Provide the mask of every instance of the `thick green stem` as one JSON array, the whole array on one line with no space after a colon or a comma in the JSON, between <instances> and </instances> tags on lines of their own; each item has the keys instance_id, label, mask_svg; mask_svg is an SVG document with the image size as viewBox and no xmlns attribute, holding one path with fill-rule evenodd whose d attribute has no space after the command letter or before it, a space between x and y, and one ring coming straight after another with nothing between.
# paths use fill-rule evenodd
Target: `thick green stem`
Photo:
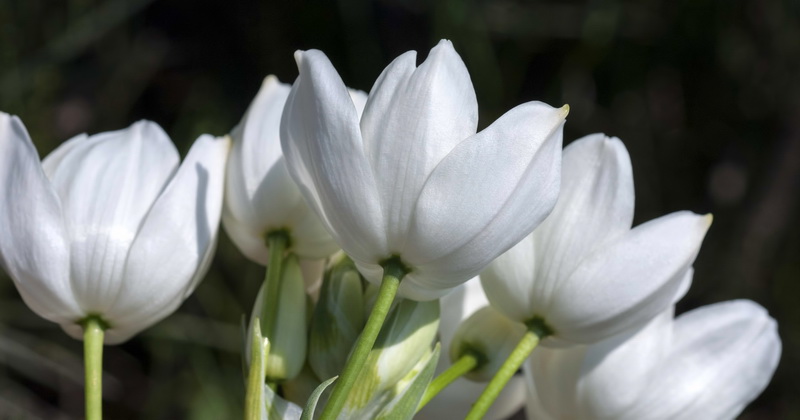
<instances>
[{"instance_id":1,"label":"thick green stem","mask_svg":"<svg viewBox=\"0 0 800 420\"><path fill-rule=\"evenodd\" d=\"M384 274L376 301L364 328L357 340L342 372L335 384L330 398L319 420L330 420L338 418L350 391L354 384L371 350L382 327L397 292L400 282L408 271L398 260L393 258L383 264Z\"/></svg>"},{"instance_id":2,"label":"thick green stem","mask_svg":"<svg viewBox=\"0 0 800 420\"><path fill-rule=\"evenodd\" d=\"M267 244L269 252L269 262L264 283L264 293L266 294L261 311L262 336L272 339L277 317L281 285L281 267L283 260L284 253L288 244L288 237L286 233L282 231L270 232L267 236Z\"/></svg>"},{"instance_id":3,"label":"thick green stem","mask_svg":"<svg viewBox=\"0 0 800 420\"><path fill-rule=\"evenodd\" d=\"M479 366L480 358L472 352L468 352L463 355L447 369L434 379L427 388L417 408L417 411L421 410L425 405L455 380Z\"/></svg>"},{"instance_id":4,"label":"thick green stem","mask_svg":"<svg viewBox=\"0 0 800 420\"><path fill-rule=\"evenodd\" d=\"M541 339L548 335L546 326L540 325L537 321L528 325L528 330L484 390L464 420L478 420L482 419L507 383L517 371L538 344Z\"/></svg>"},{"instance_id":5,"label":"thick green stem","mask_svg":"<svg viewBox=\"0 0 800 420\"><path fill-rule=\"evenodd\" d=\"M244 420L261 420L262 407L265 403L263 399L264 391L264 382L266 370L266 360L269 349L269 342L263 339L260 330L259 319L254 319L253 336L251 343L251 358L246 391Z\"/></svg>"},{"instance_id":6,"label":"thick green stem","mask_svg":"<svg viewBox=\"0 0 800 420\"><path fill-rule=\"evenodd\" d=\"M87 420L102 420L102 359L105 324L101 319L95 316L90 316L83 321L82 324L84 331L84 353L85 375L85 407Z\"/></svg>"}]
</instances>

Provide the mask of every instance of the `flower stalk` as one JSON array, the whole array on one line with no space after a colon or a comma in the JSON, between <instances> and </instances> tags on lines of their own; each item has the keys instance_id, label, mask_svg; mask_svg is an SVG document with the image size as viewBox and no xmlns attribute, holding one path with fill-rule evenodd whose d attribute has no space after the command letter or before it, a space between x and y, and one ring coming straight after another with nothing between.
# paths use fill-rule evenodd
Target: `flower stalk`
<instances>
[{"instance_id":1,"label":"flower stalk","mask_svg":"<svg viewBox=\"0 0 800 420\"><path fill-rule=\"evenodd\" d=\"M251 359L248 376L245 400L245 407L244 420L261 420L262 407L265 403L263 396L264 394L263 390L265 378L267 355L269 351L269 341L262 337L258 317L254 321L252 342L250 343L251 347Z\"/></svg>"},{"instance_id":2,"label":"flower stalk","mask_svg":"<svg viewBox=\"0 0 800 420\"><path fill-rule=\"evenodd\" d=\"M281 284L281 272L283 257L285 251L288 245L288 235L282 231L273 231L268 234L266 239L269 250L269 263L266 274L265 281L266 298L263 302L261 321L261 333L263 337L272 338L275 326L277 316Z\"/></svg>"},{"instance_id":3,"label":"flower stalk","mask_svg":"<svg viewBox=\"0 0 800 420\"><path fill-rule=\"evenodd\" d=\"M544 323L542 319L537 317L526 323L527 330L515 348L489 383L464 420L479 420L483 418L489 409L505 386L522 365L539 343L540 340L552 334L552 330Z\"/></svg>"},{"instance_id":4,"label":"flower stalk","mask_svg":"<svg viewBox=\"0 0 800 420\"><path fill-rule=\"evenodd\" d=\"M98 316L88 316L82 323L84 331L84 354L85 376L85 408L87 420L98 420L102 419L102 359L105 323Z\"/></svg>"},{"instance_id":5,"label":"flower stalk","mask_svg":"<svg viewBox=\"0 0 800 420\"><path fill-rule=\"evenodd\" d=\"M427 388L417 408L417 412L421 409L440 392L452 383L452 382L478 367L481 363L480 356L474 352L466 352L453 364L433 380Z\"/></svg>"},{"instance_id":6,"label":"flower stalk","mask_svg":"<svg viewBox=\"0 0 800 420\"><path fill-rule=\"evenodd\" d=\"M338 380L335 385L328 403L321 415L320 420L332 420L338 417L346 401L347 397L371 351L391 307L402 279L409 272L398 258L390 258L383 263L384 273L375 303L364 328L356 342L349 358Z\"/></svg>"}]
</instances>

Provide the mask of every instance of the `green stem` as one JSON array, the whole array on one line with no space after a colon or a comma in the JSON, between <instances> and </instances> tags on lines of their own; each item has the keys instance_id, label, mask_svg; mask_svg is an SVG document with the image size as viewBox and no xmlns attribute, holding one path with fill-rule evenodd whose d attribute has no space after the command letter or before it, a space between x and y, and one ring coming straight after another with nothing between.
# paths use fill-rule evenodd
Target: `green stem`
<instances>
[{"instance_id":1,"label":"green stem","mask_svg":"<svg viewBox=\"0 0 800 420\"><path fill-rule=\"evenodd\" d=\"M434 379L427 388L417 408L417 412L421 409L440 392L457 379L467 373L475 369L479 364L479 357L472 352L468 352L463 355L447 369Z\"/></svg>"},{"instance_id":2,"label":"green stem","mask_svg":"<svg viewBox=\"0 0 800 420\"><path fill-rule=\"evenodd\" d=\"M273 333L275 329L279 302L281 283L281 267L283 260L284 253L288 244L288 237L285 232L281 231L270 232L267 236L267 243L269 254L269 262L264 283L266 296L264 300L261 312L261 317L262 335L270 339L274 338Z\"/></svg>"},{"instance_id":3,"label":"green stem","mask_svg":"<svg viewBox=\"0 0 800 420\"><path fill-rule=\"evenodd\" d=\"M84 331L84 353L85 375L85 407L87 420L102 420L102 366L103 340L105 324L99 317L91 316L83 320L82 324Z\"/></svg>"},{"instance_id":4,"label":"green stem","mask_svg":"<svg viewBox=\"0 0 800 420\"><path fill-rule=\"evenodd\" d=\"M484 390L478 399L473 405L465 420L479 420L483 418L502 390L511 378L517 371L537 345L541 339L548 335L546 327L531 323L528 326L528 330Z\"/></svg>"},{"instance_id":5,"label":"green stem","mask_svg":"<svg viewBox=\"0 0 800 420\"><path fill-rule=\"evenodd\" d=\"M397 259L393 258L383 264L384 274L376 301L364 328L357 340L342 372L335 384L330 398L321 415L320 420L331 420L337 418L343 407L347 397L357 378L371 350L382 327L396 294L401 280L408 271Z\"/></svg>"},{"instance_id":6,"label":"green stem","mask_svg":"<svg viewBox=\"0 0 800 420\"><path fill-rule=\"evenodd\" d=\"M251 358L246 391L244 420L261 420L261 415L262 407L265 403L263 400L263 390L266 371L266 360L269 349L269 342L263 339L260 330L259 320L256 318L254 321L252 342L250 343L251 347Z\"/></svg>"}]
</instances>

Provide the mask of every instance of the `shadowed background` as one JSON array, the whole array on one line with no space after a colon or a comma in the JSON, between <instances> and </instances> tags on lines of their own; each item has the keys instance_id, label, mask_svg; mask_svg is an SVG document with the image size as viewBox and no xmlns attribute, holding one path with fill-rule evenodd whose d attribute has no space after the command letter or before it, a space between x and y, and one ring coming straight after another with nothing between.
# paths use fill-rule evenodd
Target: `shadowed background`
<instances>
[{"instance_id":1,"label":"shadowed background","mask_svg":"<svg viewBox=\"0 0 800 420\"><path fill-rule=\"evenodd\" d=\"M224 134L237 123L266 75L275 74L286 83L298 75L292 55L296 49L319 48L328 55L348 85L367 91L382 69L401 52L417 49L420 61L441 37L451 39L470 71L477 92L482 129L513 106L531 100L571 105L564 142L598 131L621 138L632 155L637 197L636 224L679 209L714 213L714 222L697 261L694 286L679 306L680 311L727 299L746 298L760 302L778 321L785 349L776 376L765 392L742 416L747 419L800 418L797 381L800 376L800 279L800 79L800 1L562 1L530 2L518 1L326 0L268 3L259 1L117 0L24 1L0 0L0 110L22 117L42 157L72 135L124 128L139 119L155 120L168 132L183 154L201 133ZM175 314L123 345L105 348L106 417L112 419L240 419L244 392L240 356L240 316L249 312L265 269L246 260L222 233L219 249L207 278ZM37 317L25 306L5 273L0 272L0 418L80 419L83 412L81 343L67 337L58 327Z\"/></svg>"}]
</instances>

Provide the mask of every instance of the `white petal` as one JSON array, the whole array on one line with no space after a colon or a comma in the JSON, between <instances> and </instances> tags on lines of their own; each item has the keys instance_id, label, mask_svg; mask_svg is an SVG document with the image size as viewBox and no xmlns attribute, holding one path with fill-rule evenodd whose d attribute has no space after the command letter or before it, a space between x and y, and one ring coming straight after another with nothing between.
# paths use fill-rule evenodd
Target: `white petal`
<instances>
[{"instance_id":1,"label":"white petal","mask_svg":"<svg viewBox=\"0 0 800 420\"><path fill-rule=\"evenodd\" d=\"M42 169L38 155L22 122L16 117L0 112L0 197L4 198L0 206L0 263L12 279L25 302L31 309L44 318L59 323L71 323L85 316L75 300L69 278L69 246L59 199Z\"/></svg>"},{"instance_id":2,"label":"white petal","mask_svg":"<svg viewBox=\"0 0 800 420\"><path fill-rule=\"evenodd\" d=\"M583 370L583 360L588 347L579 345L566 349L555 350L541 347L535 349L524 368L528 373L528 385L533 389L535 393L528 405L529 410L547 413L554 419L569 419L578 418L577 413L579 409L576 404L577 382Z\"/></svg>"},{"instance_id":3,"label":"white petal","mask_svg":"<svg viewBox=\"0 0 800 420\"><path fill-rule=\"evenodd\" d=\"M354 105L356 109L359 120L361 119L365 107L368 100L368 94L361 90L354 89L348 88L348 92Z\"/></svg>"},{"instance_id":4,"label":"white petal","mask_svg":"<svg viewBox=\"0 0 800 420\"><path fill-rule=\"evenodd\" d=\"M283 204L287 199L294 201L298 199L299 191L291 184L291 180L278 176L268 176L282 155L279 134L280 118L291 87L280 83L274 76L268 76L247 111L241 122L231 133L234 142L227 167L225 202L225 211L244 224L251 226L255 230L277 220L282 223L290 211ZM288 189L289 197L279 194ZM274 200L270 200L271 194L278 195ZM289 181L290 185L285 186L281 183Z\"/></svg>"},{"instance_id":5,"label":"white petal","mask_svg":"<svg viewBox=\"0 0 800 420\"><path fill-rule=\"evenodd\" d=\"M103 314L120 290L125 262L131 244L146 214L176 168L179 156L169 138L157 124L142 120L124 130L99 134L77 142L51 164L51 180L61 200L71 243L71 278L76 298L85 312Z\"/></svg>"},{"instance_id":6,"label":"white petal","mask_svg":"<svg viewBox=\"0 0 800 420\"><path fill-rule=\"evenodd\" d=\"M481 280L488 299L495 308L510 318L522 322L528 321L536 315L541 315L541 310L536 289L539 279L534 277L536 272L537 262L535 251L535 243L533 235L528 235L516 245L490 263L481 274Z\"/></svg>"},{"instance_id":7,"label":"white petal","mask_svg":"<svg viewBox=\"0 0 800 420\"><path fill-rule=\"evenodd\" d=\"M563 280L550 300L550 306L543 315L546 321L560 338L581 343L591 343L616 334L634 326L643 324L672 304L676 295L684 283L686 271L692 264L698 252L704 236L711 222L711 216L701 216L688 212L677 212L640 225L583 261L569 278Z\"/></svg>"},{"instance_id":8,"label":"white petal","mask_svg":"<svg viewBox=\"0 0 800 420\"><path fill-rule=\"evenodd\" d=\"M640 329L635 329L602 341L588 347L582 365L582 374L577 383L577 399L575 403L580 412L579 418L616 419L621 418L640 399L654 379L653 372L658 369L669 352L673 338L672 331L674 310L671 306L667 311L660 314Z\"/></svg>"},{"instance_id":9,"label":"white petal","mask_svg":"<svg viewBox=\"0 0 800 420\"><path fill-rule=\"evenodd\" d=\"M235 143L230 158L232 163L237 163L227 170L229 177L234 172L240 172L242 177L242 183L248 196L252 197L266 175L282 155L280 141L280 119L291 88L290 85L280 83L275 76L271 75L265 78L259 91L248 109L239 125L230 133Z\"/></svg>"},{"instance_id":10,"label":"white petal","mask_svg":"<svg viewBox=\"0 0 800 420\"><path fill-rule=\"evenodd\" d=\"M730 419L735 417L764 390L775 370L782 350L775 321L769 317L764 309L751 301L731 301L704 307L679 316L675 322L674 345L670 358L664 361L646 397L638 401L636 409L628 413L628 418L665 418Z\"/></svg>"},{"instance_id":11,"label":"white petal","mask_svg":"<svg viewBox=\"0 0 800 420\"><path fill-rule=\"evenodd\" d=\"M282 147L289 171L311 206L318 214L342 248L356 261L373 263L388 256L379 199L374 176L364 153L359 129L357 112L345 86L326 56L318 51L296 52L300 74L288 98L281 125Z\"/></svg>"},{"instance_id":12,"label":"white petal","mask_svg":"<svg viewBox=\"0 0 800 420\"><path fill-rule=\"evenodd\" d=\"M84 133L75 136L64 142L55 149L42 160L41 165L45 173L50 177L60 165L64 158L65 157L73 153L74 149L91 147L92 143L97 142L99 136L93 136L93 140L87 142L88 136ZM80 154L84 152L76 152ZM99 139L102 140L102 136Z\"/></svg>"},{"instance_id":13,"label":"white petal","mask_svg":"<svg viewBox=\"0 0 800 420\"><path fill-rule=\"evenodd\" d=\"M221 210L225 163L230 144L228 138L214 138L205 134L195 142L175 176L153 206L134 242L125 269L125 282L111 310L106 316L112 328L141 330L171 313L194 288L201 277L205 274L216 240Z\"/></svg>"},{"instance_id":14,"label":"white petal","mask_svg":"<svg viewBox=\"0 0 800 420\"><path fill-rule=\"evenodd\" d=\"M527 391L525 411L526 418L532 420L558 420L548 413L538 393L538 381L536 381L531 366L532 362L530 358L529 361L523 365L523 372Z\"/></svg>"},{"instance_id":15,"label":"white petal","mask_svg":"<svg viewBox=\"0 0 800 420\"><path fill-rule=\"evenodd\" d=\"M565 148L563 153L561 190L554 210L534 233L539 251L536 281L541 296L551 293L559 281L567 277L586 256L630 230L633 218L634 204L633 180L630 159L624 146L619 139L607 137L601 134L595 134L575 141Z\"/></svg>"},{"instance_id":16,"label":"white petal","mask_svg":"<svg viewBox=\"0 0 800 420\"><path fill-rule=\"evenodd\" d=\"M557 109L538 102L531 102L512 109L485 130L459 144L435 169L426 183L418 201L408 241L402 255L406 262L423 273L414 279L418 288L436 290L451 288L475 275L490 262L529 234L549 213L556 201L560 176L562 130L566 109Z\"/></svg>"},{"instance_id":17,"label":"white petal","mask_svg":"<svg viewBox=\"0 0 800 420\"><path fill-rule=\"evenodd\" d=\"M403 247L416 202L425 181L436 166L456 145L476 132L478 117L477 100L467 69L449 41L444 40L431 50L427 59L416 69L416 54L413 50L400 56L385 69L372 88L361 123L364 146L377 180L389 243L397 247L396 252Z\"/></svg>"}]
</instances>

